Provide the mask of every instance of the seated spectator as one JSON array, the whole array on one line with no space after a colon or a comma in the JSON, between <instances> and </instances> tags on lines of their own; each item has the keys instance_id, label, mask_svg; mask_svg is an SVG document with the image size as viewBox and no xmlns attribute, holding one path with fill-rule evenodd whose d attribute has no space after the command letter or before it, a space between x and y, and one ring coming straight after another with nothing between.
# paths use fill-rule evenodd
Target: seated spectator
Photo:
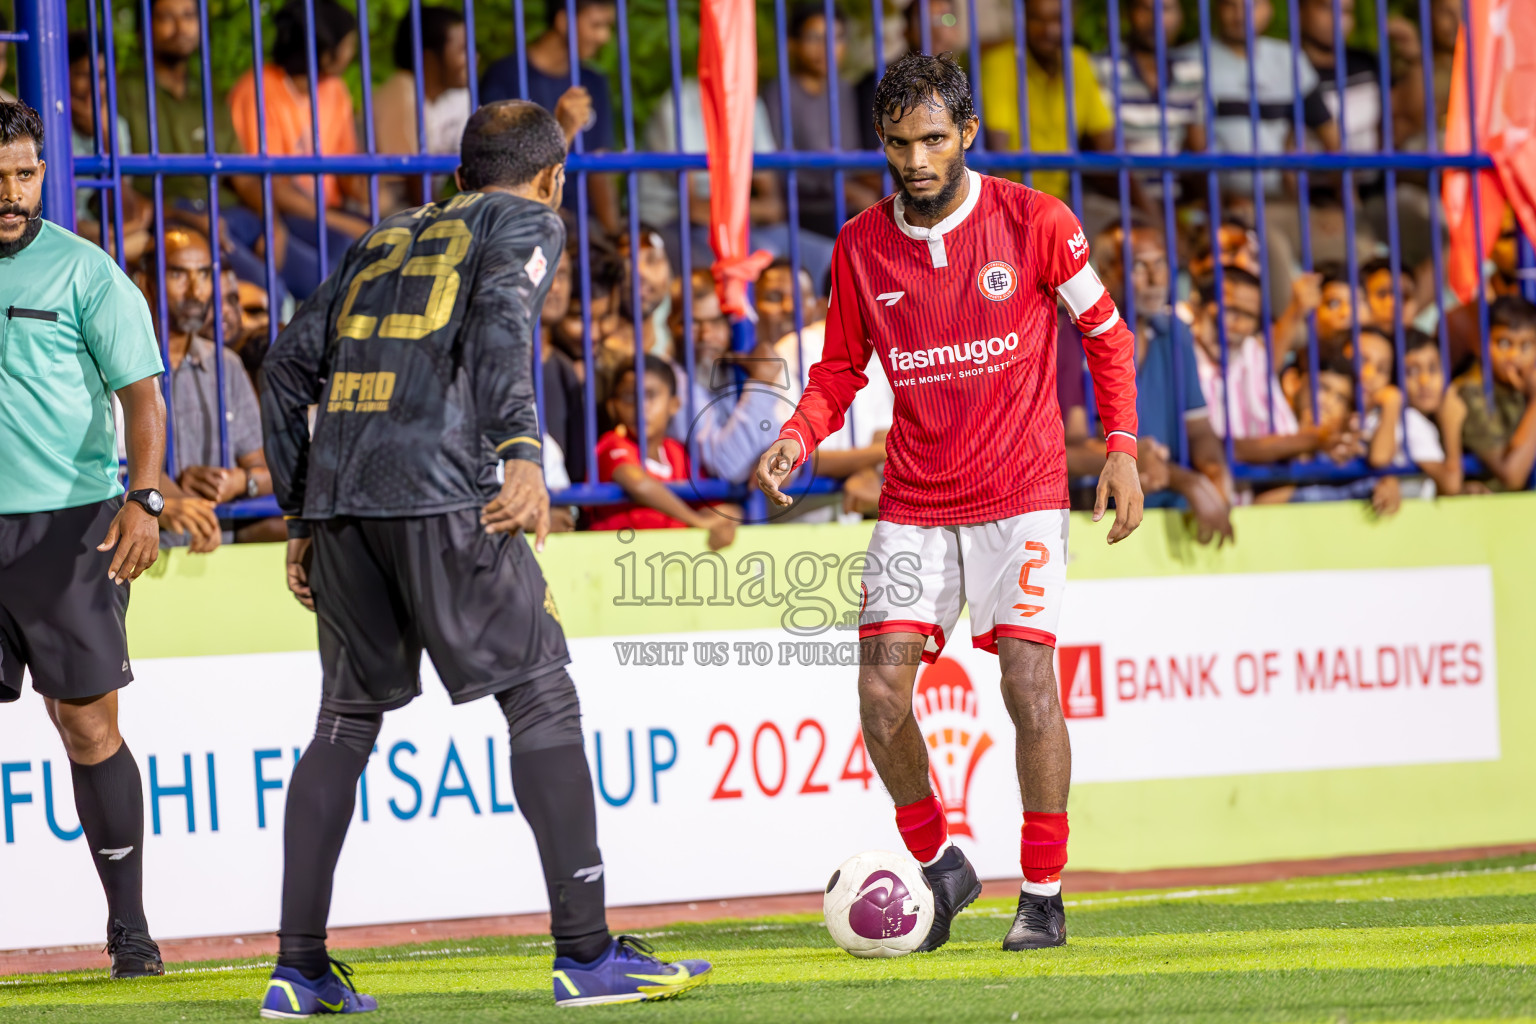
<instances>
[{"instance_id":1,"label":"seated spectator","mask_svg":"<svg viewBox=\"0 0 1536 1024\"><path fill-rule=\"evenodd\" d=\"M1114 147L1114 116L1101 94L1088 51L1074 45L1069 68L1063 51L1062 0L1025 0L1025 51L1023 59L1028 108L1028 150L1038 153L1059 153L1077 150L1111 151ZM981 82L989 148L1015 150L1025 148L1020 130L1018 59L1011 42L990 47L982 56ZM1069 172L1062 171L1036 171L1031 180L1034 187L1072 204ZM1084 227L1091 237L1119 214L1118 201L1099 203L1096 211L1089 211L1085 195ZM1075 122L1070 131L1065 120L1067 73L1071 73Z\"/></svg>"},{"instance_id":2,"label":"seated spectator","mask_svg":"<svg viewBox=\"0 0 1536 1024\"><path fill-rule=\"evenodd\" d=\"M700 269L692 273L692 300L694 375L691 382L683 368L673 363L679 382L692 388L692 421L687 403L680 401L668 428L671 436L683 442L696 441L702 474L736 483L745 483L752 477L762 452L772 444L792 408L783 397L785 369L766 336L759 333L757 345L749 354L731 353L731 327L720 306L711 272ZM672 301L672 330L680 340L684 330L681 284ZM745 370L745 387L738 388L734 365Z\"/></svg>"},{"instance_id":3,"label":"seated spectator","mask_svg":"<svg viewBox=\"0 0 1536 1024\"><path fill-rule=\"evenodd\" d=\"M1367 461L1377 469L1433 465L1443 467L1446 459L1439 432L1431 421L1411 405L1405 407L1403 391L1392 383L1395 351L1392 340L1378 327L1361 328L1361 390L1365 400L1365 415L1361 430L1367 444ZM1433 498L1436 492L1434 479L1428 476L1411 476L1399 479L1404 497Z\"/></svg>"},{"instance_id":4,"label":"seated spectator","mask_svg":"<svg viewBox=\"0 0 1536 1024\"><path fill-rule=\"evenodd\" d=\"M176 225L165 230L164 278L165 324L172 403L170 408L172 477L161 482L167 505L161 519L162 533L188 533L193 551L208 551L229 540L281 540L287 533L280 517L250 524L233 533L214 516L214 506L273 493L262 447L262 430L255 392L238 356L227 350L219 351L203 333L209 328L213 291L212 258L207 239L193 228ZM159 318L160 287L155 275L156 261L152 251L142 259L138 279L153 316ZM220 448L219 370L214 360L221 358L226 400L224 408L233 467L224 468Z\"/></svg>"},{"instance_id":5,"label":"seated spectator","mask_svg":"<svg viewBox=\"0 0 1536 1024\"><path fill-rule=\"evenodd\" d=\"M895 398L880 359L874 355L864 369L869 382L857 392L840 429L826 438L813 455L808 472L844 481L844 495L803 496L780 521L819 522L832 520L840 507L844 515L863 515L877 510L885 458L885 438L893 423ZM807 273L801 270L802 331L794 331L792 278L788 261L775 261L760 278L757 293L760 339L778 338L773 348L788 384L785 411L800 399L809 368L822 359L825 341L826 305L811 288Z\"/></svg>"},{"instance_id":6,"label":"seated spectator","mask_svg":"<svg viewBox=\"0 0 1536 1024\"><path fill-rule=\"evenodd\" d=\"M1503 296L1522 296L1518 252L1518 227L1513 209L1506 207L1499 234L1490 257L1491 272L1486 275L1485 300L1490 304ZM1464 373L1481 358L1482 339L1479 304L1475 299L1444 312L1450 346L1451 368L1454 373ZM1430 329L1435 325L1431 322L1425 329Z\"/></svg>"},{"instance_id":7,"label":"seated spectator","mask_svg":"<svg viewBox=\"0 0 1536 1024\"><path fill-rule=\"evenodd\" d=\"M314 25L308 23L305 0L290 0L274 16L275 29L271 60L261 67L267 153L276 156L312 155L314 135L308 76L308 32L312 27L319 79L314 83L321 155L350 155L358 152L352 97L343 76L357 53L356 17L333 0L313 0ZM340 262L351 242L371 229L370 220L345 208L347 197L364 204L368 201L366 182L360 177L324 175L318 198L313 175L275 176L271 179L273 203L289 233L289 251L282 275L297 299L306 298ZM229 104L236 132L246 153L259 153L259 137L255 69L245 72L230 91ZM323 207L326 227L326 267L318 263L319 216ZM309 255L294 248L294 240L313 248L317 258L313 263L295 257Z\"/></svg>"},{"instance_id":8,"label":"seated spectator","mask_svg":"<svg viewBox=\"0 0 1536 1024\"><path fill-rule=\"evenodd\" d=\"M1293 104L1298 84L1304 103L1304 123L1329 151L1339 150L1338 130L1317 88L1319 77L1309 62L1294 53L1286 41L1264 35L1274 14L1272 0L1214 0L1212 7L1214 39L1209 52L1209 89L1215 105L1210 148L1225 153L1281 153L1302 147L1306 140L1293 139ZM1249 171L1225 171L1218 180L1225 205L1252 218L1256 208L1252 201L1256 176L1266 197L1266 235L1272 304L1287 302L1300 250L1300 207L1284 188L1279 170L1268 170L1257 176ZM1311 237L1315 259L1344 259L1342 227L1314 210ZM1202 59L1198 39L1178 49L1180 56ZM1250 13L1254 40L1252 67L1247 52L1246 20ZM1257 98L1258 116L1256 131L1250 103L1250 72Z\"/></svg>"},{"instance_id":9,"label":"seated spectator","mask_svg":"<svg viewBox=\"0 0 1536 1024\"><path fill-rule=\"evenodd\" d=\"M612 150L615 144L614 114L606 75L589 64L611 40L617 16L616 0L575 0L575 30L579 84L574 86L570 58L570 32L565 2L546 4L550 26L527 46L524 57L514 53L494 62L481 79L478 98L482 104L504 99L525 98L554 112L566 131L568 144L579 135L581 153L597 153ZM612 174L589 174L586 178L589 207L593 216L611 236L621 232L618 198ZM577 181L573 175L564 192L563 207L573 215L578 211ZM519 81L521 59L528 90L524 96Z\"/></svg>"},{"instance_id":10,"label":"seated spectator","mask_svg":"<svg viewBox=\"0 0 1536 1024\"><path fill-rule=\"evenodd\" d=\"M694 527L707 530L710 550L721 550L733 541L740 510L728 507L695 509L666 486L666 482L684 482L690 479L687 447L665 432L679 405L674 370L665 360L653 355L645 356L643 411L645 417L647 450L643 461L637 441L641 409L637 401L633 367L620 374L613 396L609 400L610 412L617 425L599 440L597 450L599 481L618 483L630 499L628 503L597 507L591 510L593 530L680 528Z\"/></svg>"},{"instance_id":11,"label":"seated spectator","mask_svg":"<svg viewBox=\"0 0 1536 1024\"><path fill-rule=\"evenodd\" d=\"M214 153L237 153L241 150L224 97L212 98L213 124L205 124L201 76L192 72L192 58L200 58L202 42L197 0L151 0L149 25L144 25L142 4L131 4L145 52L152 52L152 70L155 86L156 140L160 154L206 154L208 131L212 131ZM261 182L256 176L222 175L219 199L222 224L217 231L223 259L229 260L241 278L266 285L265 261L257 254L262 251ZM117 84L117 110L129 125L129 136L120 140L121 152L150 153L147 83L143 67L120 72ZM206 236L214 233L209 221L207 178L201 175L170 175L161 177L164 200L193 219ZM280 237L274 253L280 271L290 256L302 263L302 253L289 253ZM134 179L134 188L147 199L152 195L154 181L150 176Z\"/></svg>"},{"instance_id":12,"label":"seated spectator","mask_svg":"<svg viewBox=\"0 0 1536 1024\"><path fill-rule=\"evenodd\" d=\"M259 384L259 370L270 344L270 324L269 297L266 290L252 283L240 281L231 270L225 269L223 273L222 294L224 306L224 342L226 347L238 354L253 384Z\"/></svg>"},{"instance_id":13,"label":"seated spectator","mask_svg":"<svg viewBox=\"0 0 1536 1024\"><path fill-rule=\"evenodd\" d=\"M466 31L462 13L445 7L423 5L420 9L421 34L421 87L424 107L423 128L418 128L416 113L417 89L413 20L408 8L398 24L393 49L394 73L372 93L376 148L379 153L418 154L423 132L427 153L458 156L464 126L470 114ZM420 175L380 177L381 215L434 201L444 178L437 175L424 193Z\"/></svg>"},{"instance_id":14,"label":"seated spectator","mask_svg":"<svg viewBox=\"0 0 1536 1024\"><path fill-rule=\"evenodd\" d=\"M658 100L642 136L641 148L653 152L705 152L706 144L701 92L698 78L684 78L675 105L670 87ZM752 175L748 250L764 249L779 257L788 254L791 236L779 175L772 171L757 171ZM647 219L656 223L667 242L674 273L680 274L682 227L676 174L669 172L647 172L640 175L638 196ZM709 266L716 259L709 238L710 177L706 172L687 173L692 267ZM832 239L801 229L797 231L800 260L817 281L826 275L831 263ZM753 147L756 153L776 152L778 148L766 105L760 97L755 106ZM674 123L677 108L681 109L682 129L680 135ZM861 111L873 109L861 101Z\"/></svg>"},{"instance_id":15,"label":"seated spectator","mask_svg":"<svg viewBox=\"0 0 1536 1024\"><path fill-rule=\"evenodd\" d=\"M792 336L795 329L795 306L797 299L800 305L801 324L807 328L816 321L824 318L823 300L816 290L813 277L803 264L800 269L797 290L790 260L780 257L769 264L760 275L755 288L755 309L758 317L757 332L776 342L786 336ZM798 378L793 385L797 388L801 385ZM809 370L809 361L804 369Z\"/></svg>"},{"instance_id":16,"label":"seated spectator","mask_svg":"<svg viewBox=\"0 0 1536 1024\"><path fill-rule=\"evenodd\" d=\"M1119 115L1125 151L1132 154L1153 155L1170 154L1206 149L1203 94L1204 68L1198 56L1174 49L1184 26L1183 6L1172 0L1162 2L1166 67L1161 69L1168 93L1160 98L1157 52L1157 0L1130 0L1126 8L1126 45L1119 62L1118 75L1120 99ZM1094 57L1094 66L1101 95L1113 103L1116 69L1108 50ZM1139 176L1148 198L1161 200L1163 178L1160 172L1147 172ZM1180 195L1180 178L1174 175L1175 199ZM1198 176L1190 176L1189 184L1198 184Z\"/></svg>"},{"instance_id":17,"label":"seated spectator","mask_svg":"<svg viewBox=\"0 0 1536 1024\"><path fill-rule=\"evenodd\" d=\"M1402 269L1395 288L1391 260L1387 257L1380 257L1364 264L1360 269L1359 278L1371 323L1390 333L1394 333L1398 323L1411 324L1418 314L1413 277L1407 269ZM1400 317L1397 308L1397 295L1400 290L1404 307Z\"/></svg>"},{"instance_id":18,"label":"seated spectator","mask_svg":"<svg viewBox=\"0 0 1536 1024\"><path fill-rule=\"evenodd\" d=\"M1457 388L1448 388L1440 351L1435 339L1422 331L1410 329L1405 334L1404 383L1407 403L1412 410L1435 423L1444 457L1439 463L1416 459L1420 469L1432 480L1439 495L1453 495L1463 492L1463 428L1467 415L1467 407Z\"/></svg>"},{"instance_id":19,"label":"seated spectator","mask_svg":"<svg viewBox=\"0 0 1536 1024\"><path fill-rule=\"evenodd\" d=\"M1189 328L1168 312L1169 268L1161 232L1147 224L1137 222L1131 229L1133 265L1129 283L1124 270L1122 228L1114 225L1097 238L1091 250L1099 277L1122 310L1128 283L1134 298L1139 436L1138 469L1150 506L1168 505L1181 496L1189 506L1200 544L1233 539L1230 511L1232 484L1221 441L1213 430L1202 390ZM1058 382L1058 393L1067 395L1063 407L1070 477L1095 476L1102 471L1106 455L1103 439L1088 436L1081 333L1063 314L1057 343L1069 354L1058 361L1058 373L1069 378ZM1181 441L1187 445L1187 469L1181 456Z\"/></svg>"},{"instance_id":20,"label":"seated spectator","mask_svg":"<svg viewBox=\"0 0 1536 1024\"><path fill-rule=\"evenodd\" d=\"M910 0L901 12L907 52L938 54L950 53L961 66L966 66L968 36L960 19L960 11L957 0L927 0L930 48L923 47L921 18L923 3L919 0ZM874 118L867 115L874 110L874 98L880 77L872 70L855 85L862 149L881 150L884 146L875 130ZM820 281L820 275L813 274L813 278Z\"/></svg>"},{"instance_id":21,"label":"seated spectator","mask_svg":"<svg viewBox=\"0 0 1536 1024\"><path fill-rule=\"evenodd\" d=\"M602 236L595 235L590 238L587 253L587 297L584 301L579 269L579 239L573 234L568 236L566 255L570 262L571 283L570 303L565 316L551 331L551 342L571 359L578 378L585 381L587 368L584 341L584 318L590 323L593 358L600 363L604 354L604 339L616 331L621 320L619 293L628 273L615 248ZM601 412L605 395L599 365L598 378L599 411Z\"/></svg>"},{"instance_id":22,"label":"seated spectator","mask_svg":"<svg viewBox=\"0 0 1536 1024\"><path fill-rule=\"evenodd\" d=\"M112 141L106 115L107 97L104 62L93 71L90 34L85 31L74 31L68 37L72 153L79 157L110 153ZM111 235L112 205L103 206L108 192L95 188L76 188L76 233L115 252L115 243ZM129 262L137 262L150 238L148 229L153 219L153 208L135 189L122 192L124 245L124 257ZM119 113L116 127L119 154L131 153L131 136L127 120ZM103 132L98 150L98 124ZM103 224L109 225L107 233L103 234Z\"/></svg>"},{"instance_id":23,"label":"seated spectator","mask_svg":"<svg viewBox=\"0 0 1536 1024\"><path fill-rule=\"evenodd\" d=\"M790 71L788 79L788 111L784 110L778 79L764 83L760 92L780 148L799 150L857 150L862 139L859 123L873 116L866 110L861 114L853 88L835 72L845 66L845 24L841 11L834 11L834 69L828 66L827 27L824 6L819 0L799 0L790 13L787 30ZM831 239L841 227L836 212L836 177L833 171L801 171L797 172L799 227ZM842 176L845 217L850 218L880 200L880 188L863 176L845 172ZM838 110L837 140L835 145L828 92L835 87Z\"/></svg>"},{"instance_id":24,"label":"seated spectator","mask_svg":"<svg viewBox=\"0 0 1536 1024\"><path fill-rule=\"evenodd\" d=\"M565 483L587 480L586 453L585 394L581 376L569 354L554 342L556 333L567 316L572 300L572 256L568 249L555 263L552 282L541 310L540 326L543 378L543 400L546 478L557 463L563 470ZM556 481L550 481L551 490L557 490Z\"/></svg>"},{"instance_id":25,"label":"seated spectator","mask_svg":"<svg viewBox=\"0 0 1536 1024\"><path fill-rule=\"evenodd\" d=\"M1378 53L1345 45L1342 75L1335 63L1335 32L1347 40L1354 36L1356 0L1301 0L1299 26L1302 50L1319 76L1318 92L1335 123L1342 125L1344 150L1353 153L1382 153L1385 127ZM1398 236L1403 264L1412 268L1431 259L1429 197L1423 186L1399 177L1396 188ZM1384 174L1377 170L1354 170L1352 177L1360 203L1360 221L1377 240L1390 238ZM1313 175L1312 201L1335 204L1342 218L1341 179L1337 176ZM1335 26L1334 3L1340 3L1340 22ZM1423 80L1418 66L1413 67L1412 76Z\"/></svg>"},{"instance_id":26,"label":"seated spectator","mask_svg":"<svg viewBox=\"0 0 1536 1024\"><path fill-rule=\"evenodd\" d=\"M1492 403L1488 401L1480 362L1455 382L1468 411L1462 435L1465 449L1482 460L1492 481L1503 490L1523 490L1528 486L1536 456L1536 372L1536 309L1517 296L1504 296L1490 306L1489 354L1492 373Z\"/></svg>"},{"instance_id":27,"label":"seated spectator","mask_svg":"<svg viewBox=\"0 0 1536 1024\"><path fill-rule=\"evenodd\" d=\"M1251 15L1254 48L1252 74L1258 99L1257 152L1282 153L1294 147L1292 138L1294 93L1297 77L1304 100L1304 121L1330 152L1340 149L1338 130L1318 90L1319 76L1310 63L1303 58L1295 68L1297 56L1285 41L1264 35L1274 14L1272 0L1215 0L1212 5L1214 38L1209 54L1210 87L1215 103L1212 146L1221 153L1254 153L1254 127L1251 117L1246 19ZM1253 175L1246 171L1224 173L1220 185L1223 192L1252 195ZM1280 171L1265 171L1262 179L1266 194L1277 196L1282 192ZM1199 41L1180 47L1179 56L1202 60Z\"/></svg>"},{"instance_id":28,"label":"seated spectator","mask_svg":"<svg viewBox=\"0 0 1536 1024\"><path fill-rule=\"evenodd\" d=\"M1358 437L1351 431L1331 429L1332 419L1300 426L1275 377L1272 362L1258 333L1261 312L1259 279L1236 267L1223 269L1223 302L1218 306L1215 295L1201 295L1198 316L1192 327L1199 379L1213 429L1219 437L1225 437L1230 419L1236 459L1251 463L1273 463L1325 451L1341 463L1359 453ZM1228 350L1226 378L1222 374L1220 338L1217 323L1220 307Z\"/></svg>"}]
</instances>

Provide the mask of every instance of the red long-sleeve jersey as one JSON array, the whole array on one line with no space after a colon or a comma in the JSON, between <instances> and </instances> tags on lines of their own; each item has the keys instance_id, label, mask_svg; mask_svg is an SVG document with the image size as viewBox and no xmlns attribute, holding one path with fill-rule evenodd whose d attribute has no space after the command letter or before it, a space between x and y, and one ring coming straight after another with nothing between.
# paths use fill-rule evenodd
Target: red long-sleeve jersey
<instances>
[{"instance_id":1,"label":"red long-sleeve jersey","mask_svg":"<svg viewBox=\"0 0 1536 1024\"><path fill-rule=\"evenodd\" d=\"M802 463L825 437L839 429L855 393L868 382L864 371L873 350L882 361L895 394L894 422L886 441L887 457L880 518L924 526L982 522L1068 505L1064 433L1055 390L1057 301L1063 302L1080 328L1109 449L1137 455L1134 338L1088 262L1088 243L1076 217L1059 199L1019 184L969 171L969 191L961 207L933 229L908 225L898 196L889 197L847 223L836 240L823 359L809 370L807 389L779 436L799 442Z\"/></svg>"}]
</instances>

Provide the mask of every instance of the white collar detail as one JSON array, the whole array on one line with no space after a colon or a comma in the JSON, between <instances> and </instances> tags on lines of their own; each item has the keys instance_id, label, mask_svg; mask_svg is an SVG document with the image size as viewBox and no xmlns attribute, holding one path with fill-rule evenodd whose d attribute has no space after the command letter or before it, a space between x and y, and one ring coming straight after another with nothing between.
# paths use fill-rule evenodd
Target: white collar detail
<instances>
[{"instance_id":1,"label":"white collar detail","mask_svg":"<svg viewBox=\"0 0 1536 1024\"><path fill-rule=\"evenodd\" d=\"M940 268L947 266L947 257L944 244L944 236L962 224L975 208L979 200L982 186L981 177L978 172L967 167L968 191L966 198L956 210L938 224L931 227L919 227L909 224L905 217L903 200L898 192L894 202L894 221L899 230L906 236L915 240L927 242L933 267Z\"/></svg>"}]
</instances>

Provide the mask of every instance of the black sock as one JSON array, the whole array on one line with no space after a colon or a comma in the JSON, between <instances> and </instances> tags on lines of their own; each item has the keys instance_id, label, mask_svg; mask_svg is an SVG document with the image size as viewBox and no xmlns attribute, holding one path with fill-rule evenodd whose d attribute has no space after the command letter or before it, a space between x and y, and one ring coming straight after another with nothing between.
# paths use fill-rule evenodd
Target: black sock
<instances>
[{"instance_id":1,"label":"black sock","mask_svg":"<svg viewBox=\"0 0 1536 1024\"><path fill-rule=\"evenodd\" d=\"M366 764L383 715L338 716L322 712L316 735L293 772L286 803L284 831L284 868L278 965L296 969L309 978L320 978L329 971L329 958L325 943L327 922L336 865L354 809L357 782Z\"/></svg>"},{"instance_id":2,"label":"black sock","mask_svg":"<svg viewBox=\"0 0 1536 1024\"><path fill-rule=\"evenodd\" d=\"M595 805L591 778L583 747L578 744L512 753L511 770L515 800L534 833L546 879L556 955L587 963L601 956L612 940L606 924L602 858L596 842Z\"/></svg>"},{"instance_id":3,"label":"black sock","mask_svg":"<svg viewBox=\"0 0 1536 1024\"><path fill-rule=\"evenodd\" d=\"M138 766L125 742L114 755L94 765L70 764L77 813L104 889L108 906L108 934L115 920L131 929L147 931L142 895L142 850L144 830L144 812L142 779Z\"/></svg>"}]
</instances>

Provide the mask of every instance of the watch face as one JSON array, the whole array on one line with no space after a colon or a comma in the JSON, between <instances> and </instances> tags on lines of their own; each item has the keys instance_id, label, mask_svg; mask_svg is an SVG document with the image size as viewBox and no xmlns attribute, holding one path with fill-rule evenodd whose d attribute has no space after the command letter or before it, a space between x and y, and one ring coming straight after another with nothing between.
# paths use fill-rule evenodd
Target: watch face
<instances>
[{"instance_id":1,"label":"watch face","mask_svg":"<svg viewBox=\"0 0 1536 1024\"><path fill-rule=\"evenodd\" d=\"M146 495L146 501L148 508L153 514L158 515L163 511L164 505L164 499L162 494L157 490L150 490Z\"/></svg>"}]
</instances>

